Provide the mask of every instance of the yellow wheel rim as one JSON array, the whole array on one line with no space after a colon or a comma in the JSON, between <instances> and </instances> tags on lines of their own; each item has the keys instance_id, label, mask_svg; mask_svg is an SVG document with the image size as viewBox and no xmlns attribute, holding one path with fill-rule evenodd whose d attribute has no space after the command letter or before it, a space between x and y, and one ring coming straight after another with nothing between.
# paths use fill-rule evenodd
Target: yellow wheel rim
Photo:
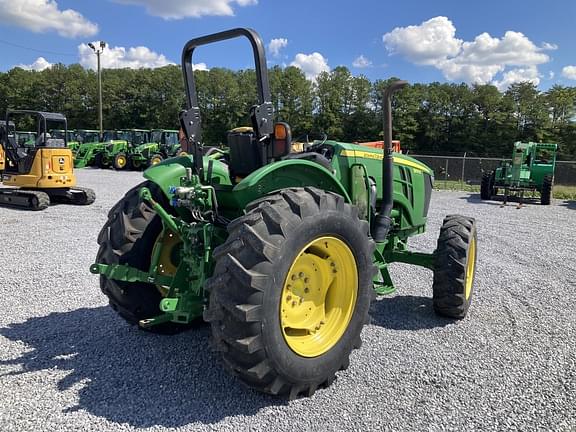
<instances>
[{"instance_id":1,"label":"yellow wheel rim","mask_svg":"<svg viewBox=\"0 0 576 432\"><path fill-rule=\"evenodd\" d=\"M348 245L338 238L327 236L316 239L309 243L298 253L289 270L283 286L280 304L280 319L283 336L289 347L296 353L304 357L317 357L329 351L340 339L348 327L356 304L358 289L358 273L355 258Z\"/></svg>"},{"instance_id":2,"label":"yellow wheel rim","mask_svg":"<svg viewBox=\"0 0 576 432\"><path fill-rule=\"evenodd\" d=\"M151 160L150 164L153 165L155 165L161 162L163 160L157 157L153 157Z\"/></svg>"},{"instance_id":3,"label":"yellow wheel rim","mask_svg":"<svg viewBox=\"0 0 576 432\"><path fill-rule=\"evenodd\" d=\"M157 273L163 276L168 276L172 277L175 276L179 262L178 263L179 258L178 253L182 242L179 236L171 231L167 230L160 234L155 244L153 251L153 257L155 254L157 248L161 247L160 253L157 266ZM166 296L170 288L162 285L156 285L158 289L163 296Z\"/></svg>"},{"instance_id":4,"label":"yellow wheel rim","mask_svg":"<svg viewBox=\"0 0 576 432\"><path fill-rule=\"evenodd\" d=\"M123 156L121 156L117 158L116 162L118 167L122 168L126 166L126 162L127 162L125 157Z\"/></svg>"},{"instance_id":5,"label":"yellow wheel rim","mask_svg":"<svg viewBox=\"0 0 576 432\"><path fill-rule=\"evenodd\" d=\"M471 295L475 270L476 252L476 238L472 237L469 248L468 259L466 270L465 285L465 297L467 301Z\"/></svg>"}]
</instances>

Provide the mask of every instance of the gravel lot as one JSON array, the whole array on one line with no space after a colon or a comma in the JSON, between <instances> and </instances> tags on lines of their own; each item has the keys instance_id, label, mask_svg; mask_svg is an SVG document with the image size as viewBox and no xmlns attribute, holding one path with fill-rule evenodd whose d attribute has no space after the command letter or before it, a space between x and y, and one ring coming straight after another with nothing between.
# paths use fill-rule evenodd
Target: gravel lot
<instances>
[{"instance_id":1,"label":"gravel lot","mask_svg":"<svg viewBox=\"0 0 576 432\"><path fill-rule=\"evenodd\" d=\"M479 252L474 301L468 318L456 323L434 316L431 307L431 272L397 263L392 269L399 293L373 302L372 321L363 332L364 346L353 353L349 370L340 372L334 385L307 399L285 402L247 390L221 368L217 355L209 349L207 325L177 336L153 336L126 325L109 307L98 286L98 279L87 271L97 252L96 237L110 207L141 178L141 174L87 169L77 172L80 184L96 189L97 201L91 207L54 206L40 213L0 208L0 234L5 244L0 250L0 292L2 308L0 315L0 431L138 430L268 430L272 431L333 430L536 430L575 431L576 419L576 204L557 201L550 208L531 204L519 210L513 204L502 209L497 202L482 203L476 194L435 191L429 217L429 233L411 241L416 250L433 250L444 214L459 213L476 217L479 225Z\"/></svg>"}]
</instances>

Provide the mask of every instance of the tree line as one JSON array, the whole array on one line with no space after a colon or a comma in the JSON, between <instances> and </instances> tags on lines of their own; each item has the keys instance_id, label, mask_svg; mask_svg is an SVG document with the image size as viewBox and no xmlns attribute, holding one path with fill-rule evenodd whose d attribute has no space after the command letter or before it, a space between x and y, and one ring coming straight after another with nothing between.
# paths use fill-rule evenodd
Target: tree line
<instances>
[{"instance_id":1,"label":"tree line","mask_svg":"<svg viewBox=\"0 0 576 432\"><path fill-rule=\"evenodd\" d=\"M530 82L512 84L504 93L491 85L472 85L447 83L413 84L401 91L394 101L394 135L410 153L447 154L463 154L482 156L509 156L514 141L557 142L560 146L560 158L576 160L576 88L556 85L543 93ZM282 68L275 66L269 70L270 89L277 119L290 123L295 138L318 137L325 133L329 138L349 142L382 140L382 91L392 79L371 81L363 76L353 76L345 66L319 74L315 82L308 80L300 69L293 67ZM108 129L133 128L177 128L179 111L185 107L185 94L181 71L177 65L154 69L105 69L102 74L104 127ZM66 66L59 64L39 72L15 68L0 75L0 109L2 113L7 108L31 109L65 113L71 129L95 129L98 123L97 73L77 65ZM195 71L199 102L203 115L204 141L210 144L225 142L225 132L240 125L248 125L248 108L257 101L254 70L235 71L214 67L208 71Z\"/></svg>"}]
</instances>

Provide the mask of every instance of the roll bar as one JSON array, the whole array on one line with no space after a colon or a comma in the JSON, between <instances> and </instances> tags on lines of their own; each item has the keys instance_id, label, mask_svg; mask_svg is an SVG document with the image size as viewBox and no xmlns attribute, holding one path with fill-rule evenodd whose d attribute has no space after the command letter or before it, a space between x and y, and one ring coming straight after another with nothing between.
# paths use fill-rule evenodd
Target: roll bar
<instances>
[{"instance_id":1,"label":"roll bar","mask_svg":"<svg viewBox=\"0 0 576 432\"><path fill-rule=\"evenodd\" d=\"M187 109L180 114L180 123L192 147L191 152L194 157L194 164L198 175L203 171L202 152L202 122L193 70L192 61L194 52L197 47L239 37L245 37L250 41L254 56L258 97L258 105L252 107L250 114L253 125L254 132L260 140L271 135L273 131L273 109L269 85L268 73L263 42L257 32L248 28L237 28L199 37L191 40L185 44L182 54L182 67L186 89L187 101Z\"/></svg>"}]
</instances>

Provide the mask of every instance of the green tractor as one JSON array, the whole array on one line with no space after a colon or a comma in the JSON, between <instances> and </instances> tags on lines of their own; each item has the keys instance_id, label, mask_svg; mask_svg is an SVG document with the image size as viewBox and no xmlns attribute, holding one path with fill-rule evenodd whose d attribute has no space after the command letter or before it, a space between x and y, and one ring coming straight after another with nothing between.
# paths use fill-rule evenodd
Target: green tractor
<instances>
[{"instance_id":1,"label":"green tractor","mask_svg":"<svg viewBox=\"0 0 576 432\"><path fill-rule=\"evenodd\" d=\"M554 175L558 145L553 143L526 143L516 142L514 146L512 160L503 162L496 170L483 173L481 185L481 200L489 200L503 190L504 196L504 205L511 194L520 197L520 205L522 205L525 192L532 192L533 197L536 191L540 193L540 201L542 205L550 205L554 180Z\"/></svg>"},{"instance_id":2,"label":"green tractor","mask_svg":"<svg viewBox=\"0 0 576 432\"><path fill-rule=\"evenodd\" d=\"M82 168L87 166L91 166L95 164L95 155L103 149L103 143L100 142L100 134L98 130L94 130L80 129L75 132L75 140L78 144L75 151L73 148L74 162L74 168Z\"/></svg>"},{"instance_id":3,"label":"green tractor","mask_svg":"<svg viewBox=\"0 0 576 432\"><path fill-rule=\"evenodd\" d=\"M176 155L180 147L177 130L154 129L151 132L150 142L138 145L130 149L128 155L128 163L132 168L137 169L145 168L160 163L165 159Z\"/></svg>"},{"instance_id":4,"label":"green tractor","mask_svg":"<svg viewBox=\"0 0 576 432\"><path fill-rule=\"evenodd\" d=\"M433 309L441 315L460 320L468 313L472 297L477 247L476 223L473 218L455 215L445 217L434 253L410 252L407 239L425 232L434 176L430 168L411 157L392 152L391 98L394 93L408 83L397 80L384 92L386 149L365 148L335 141L318 141L301 153L291 153L291 132L287 123L275 123L263 42L254 30L239 28L194 39L185 44L182 58L188 108L180 114L180 122L192 154L166 160L144 171L145 182L132 189L109 211L108 219L98 237L99 251L90 272L100 275L100 287L120 317L149 331L171 332L201 319L210 323L213 341L227 369L250 388L289 398L313 394L318 387L331 385L338 370L347 368L351 351L361 345L360 337L374 295L394 292L388 265L395 262L412 264L433 270ZM251 128L233 129L227 136L229 152L218 160L203 155L202 123L192 65L192 56L196 47L242 36L250 39L256 65L258 104L250 109Z\"/></svg>"},{"instance_id":5,"label":"green tractor","mask_svg":"<svg viewBox=\"0 0 576 432\"><path fill-rule=\"evenodd\" d=\"M101 168L107 168L112 167L117 170L122 170L128 167L128 156L133 149L150 141L150 131L142 129L124 129L108 135L105 134L105 138L112 138L105 141L102 149L95 156L95 165Z\"/></svg>"}]
</instances>

